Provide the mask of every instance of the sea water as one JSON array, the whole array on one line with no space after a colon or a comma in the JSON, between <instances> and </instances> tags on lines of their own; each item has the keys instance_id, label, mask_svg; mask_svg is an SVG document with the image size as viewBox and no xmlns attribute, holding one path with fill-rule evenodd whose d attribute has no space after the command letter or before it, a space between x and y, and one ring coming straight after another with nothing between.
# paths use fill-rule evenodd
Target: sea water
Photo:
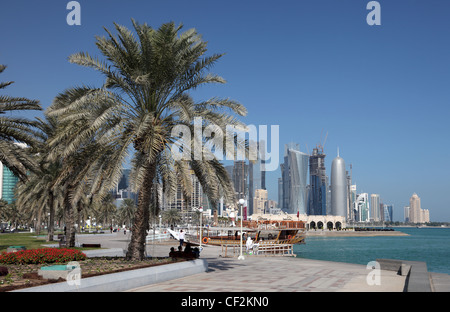
<instances>
[{"instance_id":1,"label":"sea water","mask_svg":"<svg viewBox=\"0 0 450 312\"><path fill-rule=\"evenodd\" d=\"M365 265L369 262L378 259L394 259L414 261L422 261L427 263L428 272L446 273L450 275L450 228L417 228L401 227L393 229L409 234L409 236L386 236L364 237L306 237L306 244L298 245L294 245L294 252L298 258L302 258L331 261L352 263Z\"/></svg>"}]
</instances>

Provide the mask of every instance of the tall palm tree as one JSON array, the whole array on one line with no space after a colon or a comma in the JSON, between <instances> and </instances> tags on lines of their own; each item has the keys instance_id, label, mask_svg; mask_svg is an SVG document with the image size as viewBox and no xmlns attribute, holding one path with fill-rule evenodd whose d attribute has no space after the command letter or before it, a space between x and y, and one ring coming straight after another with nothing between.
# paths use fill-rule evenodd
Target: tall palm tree
<instances>
[{"instance_id":1,"label":"tall palm tree","mask_svg":"<svg viewBox=\"0 0 450 312\"><path fill-rule=\"evenodd\" d=\"M15 117L6 115L7 112L11 112L29 110L42 110L38 101L20 97L13 97L5 95L0 95L0 161L7 167L22 181L27 179L27 171L36 169L36 165L32 157L29 152L17 143L23 143L32 148L36 143L36 133L34 128L36 123L27 119L19 117ZM0 82L0 90L5 88L14 82ZM6 66L0 64L0 74L6 69Z\"/></svg>"},{"instance_id":2,"label":"tall palm tree","mask_svg":"<svg viewBox=\"0 0 450 312\"><path fill-rule=\"evenodd\" d=\"M173 228L173 226L180 222L182 219L180 212L176 209L171 209L164 211L164 212L162 216L163 221Z\"/></svg>"},{"instance_id":3,"label":"tall palm tree","mask_svg":"<svg viewBox=\"0 0 450 312\"><path fill-rule=\"evenodd\" d=\"M56 183L61 171L61 163L59 160L49 161L48 156L50 149L48 142L49 138L55 135L57 124L56 119L46 116L45 120L37 118L36 126L40 131L35 149L36 155L33 157L36 159L37 167L35 171L30 174L28 180L19 183L16 191L17 205L19 209L32 211L32 216L40 220L43 213L47 212L49 214L48 231L48 241L53 241L54 233L55 210L61 205L64 193L64 189L60 185Z\"/></svg>"},{"instance_id":4,"label":"tall palm tree","mask_svg":"<svg viewBox=\"0 0 450 312\"><path fill-rule=\"evenodd\" d=\"M111 151L109 158L101 165L110 187L118 183L123 165L128 155L133 152L133 182L134 191L138 192L138 201L127 258L140 260L144 257L146 231L149 226L149 210L154 182L158 179L165 185L165 189L173 190L176 180L184 181L192 169L213 203L223 196L232 201L231 182L222 165L217 159L204 160L192 159L177 161L170 152L172 144L176 143L178 136L171 133L175 126L184 125L193 130L194 117L202 117L202 128L212 123L223 129L228 125L245 126L232 115L244 116L247 112L244 106L232 100L215 98L196 103L188 93L204 84L215 83L225 83L224 78L206 72L222 55L205 56L207 44L193 28L179 34L182 27L170 22L155 30L146 24L140 24L131 20L137 37L128 28L115 24L117 36L105 29L109 37L96 37L96 45L106 59L104 62L83 52L70 56L68 61L97 70L106 78L101 88L78 87L67 90L56 98L49 110L49 114L57 116L67 125L63 136L71 138L64 150L65 155L75 152L87 142L95 142L102 148ZM182 183L188 188L188 183ZM81 121L83 127L78 126Z\"/></svg>"},{"instance_id":5,"label":"tall palm tree","mask_svg":"<svg viewBox=\"0 0 450 312\"><path fill-rule=\"evenodd\" d=\"M128 227L132 224L134 220L134 216L136 208L135 201L132 199L128 198L123 200L118 210L117 209L117 214L118 224L124 224Z\"/></svg>"}]
</instances>

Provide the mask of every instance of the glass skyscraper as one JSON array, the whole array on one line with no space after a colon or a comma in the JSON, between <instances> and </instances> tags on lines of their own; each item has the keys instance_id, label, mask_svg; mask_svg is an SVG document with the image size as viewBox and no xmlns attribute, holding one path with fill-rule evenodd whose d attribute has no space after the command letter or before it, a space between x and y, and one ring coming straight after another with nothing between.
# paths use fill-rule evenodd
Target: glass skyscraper
<instances>
[{"instance_id":1,"label":"glass skyscraper","mask_svg":"<svg viewBox=\"0 0 450 312\"><path fill-rule=\"evenodd\" d=\"M2 170L2 183L1 198L9 203L10 203L14 202L15 198L14 197L14 189L18 181L18 179L7 167L2 165L1 164Z\"/></svg>"},{"instance_id":2,"label":"glass skyscraper","mask_svg":"<svg viewBox=\"0 0 450 312\"><path fill-rule=\"evenodd\" d=\"M388 222L392 222L393 220L393 205L388 205L384 204L384 221Z\"/></svg>"},{"instance_id":3,"label":"glass skyscraper","mask_svg":"<svg viewBox=\"0 0 450 312\"><path fill-rule=\"evenodd\" d=\"M326 175L324 160L326 155L322 151L317 148L313 148L313 153L310 157L309 161L310 175L310 187L308 199L308 215L327 215L327 205L328 183L328 179Z\"/></svg>"},{"instance_id":4,"label":"glass skyscraper","mask_svg":"<svg viewBox=\"0 0 450 312\"><path fill-rule=\"evenodd\" d=\"M356 221L363 222L369 221L370 216L369 213L369 206L370 208L369 201L369 197L368 193L362 193L357 196L357 199L355 204L357 208L357 215L355 216Z\"/></svg>"},{"instance_id":5,"label":"glass skyscraper","mask_svg":"<svg viewBox=\"0 0 450 312\"><path fill-rule=\"evenodd\" d=\"M307 214L307 177L308 169L309 155L293 149L288 149L288 161L290 176L290 185L289 212L294 213Z\"/></svg>"}]
</instances>

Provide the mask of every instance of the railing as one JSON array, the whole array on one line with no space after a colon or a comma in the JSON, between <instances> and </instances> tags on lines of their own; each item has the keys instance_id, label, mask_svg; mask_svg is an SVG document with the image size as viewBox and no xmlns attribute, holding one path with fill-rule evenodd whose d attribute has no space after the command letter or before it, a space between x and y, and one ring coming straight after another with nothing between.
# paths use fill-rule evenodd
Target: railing
<instances>
[{"instance_id":1,"label":"railing","mask_svg":"<svg viewBox=\"0 0 450 312\"><path fill-rule=\"evenodd\" d=\"M277 244L272 243L268 244L261 244L253 246L253 250L256 255L273 256L296 256L293 252L293 244L281 244L283 243Z\"/></svg>"},{"instance_id":2,"label":"railing","mask_svg":"<svg viewBox=\"0 0 450 312\"><path fill-rule=\"evenodd\" d=\"M150 234L146 236L146 241L159 241L166 240L170 239L170 234L168 233L164 233L166 234Z\"/></svg>"}]
</instances>

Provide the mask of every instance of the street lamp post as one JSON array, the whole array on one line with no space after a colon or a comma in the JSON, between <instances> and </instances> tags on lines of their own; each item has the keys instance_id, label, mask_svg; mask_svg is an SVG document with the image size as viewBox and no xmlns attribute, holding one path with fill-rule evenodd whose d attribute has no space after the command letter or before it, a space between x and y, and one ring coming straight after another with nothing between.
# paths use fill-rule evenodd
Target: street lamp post
<instances>
[{"instance_id":1,"label":"street lamp post","mask_svg":"<svg viewBox=\"0 0 450 312\"><path fill-rule=\"evenodd\" d=\"M203 210L201 206L198 210L200 213L200 246L199 248L201 252L202 249L202 214Z\"/></svg>"},{"instance_id":2,"label":"street lamp post","mask_svg":"<svg viewBox=\"0 0 450 312\"><path fill-rule=\"evenodd\" d=\"M240 255L238 258L238 260L243 260L245 259L242 252L243 246L242 247L243 241L243 206L245 202L245 200L244 199L240 199L239 202L241 208L240 213L241 221L241 225L240 242Z\"/></svg>"},{"instance_id":3,"label":"street lamp post","mask_svg":"<svg viewBox=\"0 0 450 312\"><path fill-rule=\"evenodd\" d=\"M159 241L161 241L162 228L161 227L162 216L160 214L159 217Z\"/></svg>"}]
</instances>

